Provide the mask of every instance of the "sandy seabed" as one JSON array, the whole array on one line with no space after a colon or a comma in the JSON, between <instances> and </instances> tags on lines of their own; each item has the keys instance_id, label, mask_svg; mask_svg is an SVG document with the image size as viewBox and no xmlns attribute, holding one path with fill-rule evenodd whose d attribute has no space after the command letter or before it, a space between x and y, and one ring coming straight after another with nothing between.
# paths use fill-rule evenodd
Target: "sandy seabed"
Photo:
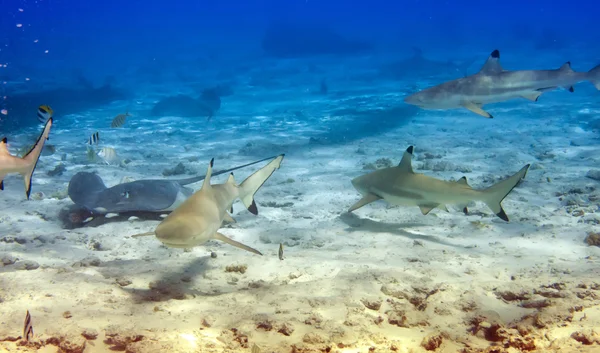
<instances>
[{"instance_id":1,"label":"sandy seabed","mask_svg":"<svg viewBox=\"0 0 600 353\"><path fill-rule=\"evenodd\" d=\"M58 146L56 154L43 156L34 175L33 200L25 201L19 176L6 177L0 212L0 350L8 352L250 352L255 343L264 352L600 352L600 248L586 244L588 235L599 231L598 180L591 178L600 160L597 133L553 113L553 107L519 101L522 108L539 110L544 120L524 119L497 107L493 121L464 112L420 112L410 123L376 135L333 144L315 138L304 127L261 115L256 122L217 135L214 130L188 132L189 149L175 134L158 141L155 134L135 134L147 144L144 151L125 138L118 150L127 165L109 166L87 163L81 145L56 142L67 133L56 128L50 140ZM188 174L203 173L211 157L220 169L283 152L287 154L281 166L256 194L259 216L250 215L239 202L234 205L235 224L223 228L222 233L263 252L263 257L214 241L188 251L163 247L154 237L133 238L129 235L152 230L157 221L135 219L70 230L61 228L58 211L72 202L64 195L70 176L81 170L96 170L110 186L124 179L160 178L162 170L183 162ZM448 213L438 209L423 217L418 208L391 206L380 200L349 214L344 211L361 197L349 180L374 168L397 164L408 145L415 145L414 170L446 180L466 175L474 189L487 186L531 163L526 179L502 202L511 222L500 221L483 203L471 204L468 216L455 207ZM31 313L35 336L27 343L20 338L26 311ZM160 131L170 120L158 119L152 127L142 116L139 124ZM62 162L67 170L56 177L46 174ZM235 172L238 181L253 172L250 168ZM222 116L212 121L216 125L237 122ZM284 261L277 256L280 242L284 244ZM224 182L226 176L218 176L212 182Z\"/></svg>"}]
</instances>

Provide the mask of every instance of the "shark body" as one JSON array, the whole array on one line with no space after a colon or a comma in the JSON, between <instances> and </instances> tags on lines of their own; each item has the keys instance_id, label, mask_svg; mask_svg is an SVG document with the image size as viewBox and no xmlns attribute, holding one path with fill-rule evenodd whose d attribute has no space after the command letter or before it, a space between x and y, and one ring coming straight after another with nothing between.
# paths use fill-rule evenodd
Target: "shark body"
<instances>
[{"instance_id":1,"label":"shark body","mask_svg":"<svg viewBox=\"0 0 600 353\"><path fill-rule=\"evenodd\" d=\"M4 190L4 177L9 174L18 173L22 175L24 179L26 197L29 199L31 191L31 179L44 146L45 142L49 137L50 130L54 120L50 117L46 122L43 130L36 142L26 154L21 158L11 155L7 147L8 138L4 137L0 142L0 190Z\"/></svg>"},{"instance_id":2,"label":"shark body","mask_svg":"<svg viewBox=\"0 0 600 353\"><path fill-rule=\"evenodd\" d=\"M254 194L279 167L284 157L282 153L265 166L250 176L239 185L236 184L231 173L226 183L211 185L210 182L214 158L210 163L201 189L196 192L171 213L156 227L155 231L136 235L140 236L155 235L165 246L179 248L189 248L203 244L209 240L216 239L245 250L261 255L259 251L233 240L218 232L224 221L231 223L236 221L226 212L231 210L233 202L239 198L250 212L256 215L258 211L254 198Z\"/></svg>"},{"instance_id":3,"label":"shark body","mask_svg":"<svg viewBox=\"0 0 600 353\"><path fill-rule=\"evenodd\" d=\"M454 204L464 206L463 212L467 213L468 211L465 205L472 201L484 201L498 217L508 222L509 220L501 205L502 201L525 176L530 165L526 165L518 172L506 179L490 187L480 190L475 190L468 185L466 176L456 181L446 181L413 172L412 165L413 146L410 146L405 152L401 161L398 166L380 169L353 179L351 184L364 196L350 208L349 213L370 203L382 199L391 204L400 205L418 206L423 214L425 215L435 208L441 208L447 211L446 204Z\"/></svg>"},{"instance_id":4,"label":"shark body","mask_svg":"<svg viewBox=\"0 0 600 353\"><path fill-rule=\"evenodd\" d=\"M498 50L494 50L478 73L458 79L452 80L407 96L404 101L408 104L415 105L425 109L452 109L465 108L486 118L494 117L482 108L485 104L502 102L517 98L523 98L536 102L543 93L561 87L573 92L573 85L583 81L590 81L600 91L600 64L587 72L577 72L572 69L569 61L559 68L552 70L520 70L516 71L504 70L500 63L500 54Z\"/></svg>"}]
</instances>

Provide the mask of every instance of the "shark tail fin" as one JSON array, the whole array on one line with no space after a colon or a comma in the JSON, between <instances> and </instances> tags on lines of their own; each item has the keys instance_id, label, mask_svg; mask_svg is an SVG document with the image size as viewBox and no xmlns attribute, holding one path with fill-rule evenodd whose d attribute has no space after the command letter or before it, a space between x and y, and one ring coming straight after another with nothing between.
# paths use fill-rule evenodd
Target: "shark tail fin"
<instances>
[{"instance_id":1,"label":"shark tail fin","mask_svg":"<svg viewBox=\"0 0 600 353\"><path fill-rule=\"evenodd\" d=\"M278 156L265 166L254 173L242 182L239 187L239 196L247 209L252 213L256 215L258 214L257 206L254 200L254 195L257 191L276 170L279 169L281 163L285 155L283 154Z\"/></svg>"},{"instance_id":2,"label":"shark tail fin","mask_svg":"<svg viewBox=\"0 0 600 353\"><path fill-rule=\"evenodd\" d=\"M597 90L600 90L600 64L593 68L588 72L589 76L589 80L593 83Z\"/></svg>"},{"instance_id":3,"label":"shark tail fin","mask_svg":"<svg viewBox=\"0 0 600 353\"><path fill-rule=\"evenodd\" d=\"M33 172L34 172L41 153L43 149L45 142L49 137L49 133L53 122L53 118L49 118L46 122L44 129L31 149L27 152L23 158L27 162L27 166L19 173L24 176L25 190L27 199L29 199L31 191L31 180Z\"/></svg>"},{"instance_id":4,"label":"shark tail fin","mask_svg":"<svg viewBox=\"0 0 600 353\"><path fill-rule=\"evenodd\" d=\"M495 214L502 219L507 222L509 221L508 217L502 208L501 203L506 196L512 191L525 176L530 166L529 163L519 171L508 178L499 182L496 184L482 191L484 195L482 199Z\"/></svg>"}]
</instances>

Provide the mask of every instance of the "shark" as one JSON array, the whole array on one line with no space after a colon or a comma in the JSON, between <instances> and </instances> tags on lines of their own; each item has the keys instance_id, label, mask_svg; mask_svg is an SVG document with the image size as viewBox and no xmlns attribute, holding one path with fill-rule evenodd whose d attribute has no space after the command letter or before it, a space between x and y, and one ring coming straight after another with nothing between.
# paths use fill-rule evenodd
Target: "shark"
<instances>
[{"instance_id":1,"label":"shark","mask_svg":"<svg viewBox=\"0 0 600 353\"><path fill-rule=\"evenodd\" d=\"M600 91L600 65L596 66L587 72L577 72L572 69L569 61L557 69L543 70L522 70L512 71L503 69L500 62L500 50L494 50L489 56L479 72L465 77L449 81L420 91L405 97L404 102L425 109L456 109L465 108L476 114L488 118L494 117L482 107L486 104L502 102L517 98L523 98L536 102L543 93L562 87L573 93L573 85L583 81L589 81Z\"/></svg>"},{"instance_id":2,"label":"shark","mask_svg":"<svg viewBox=\"0 0 600 353\"><path fill-rule=\"evenodd\" d=\"M22 175L24 179L26 199L30 199L32 180L32 176L34 172L45 143L45 141L49 139L49 135L53 122L53 118L49 118L46 122L43 130L36 142L26 154L22 158L11 155L7 147L8 139L5 137L0 140L0 190L4 190L4 177L9 174L18 173Z\"/></svg>"},{"instance_id":3,"label":"shark","mask_svg":"<svg viewBox=\"0 0 600 353\"><path fill-rule=\"evenodd\" d=\"M445 181L414 172L412 166L412 160L414 147L410 145L404 153L400 162L397 166L385 168L354 178L351 182L355 189L362 194L362 198L349 208L348 213L378 200L384 200L393 205L410 205L419 207L423 215L429 214L431 210L438 208L448 211L446 204L462 205L464 214L468 214L467 204L472 201L483 201L498 217L508 223L509 219L501 204L504 199L526 175L530 165L526 165L513 175L487 188L480 190L473 189L468 183L465 176L456 181Z\"/></svg>"},{"instance_id":4,"label":"shark","mask_svg":"<svg viewBox=\"0 0 600 353\"><path fill-rule=\"evenodd\" d=\"M153 235L166 246L176 248L189 248L203 244L212 239L216 239L261 256L262 252L229 238L218 231L224 222L231 223L235 222L231 215L233 202L239 198L251 214L257 215L258 211L254 198L255 193L280 166L285 154L281 154L266 165L245 179L241 184L237 185L232 172L225 183L212 185L211 180L214 158L210 161L202 187L172 212L151 232L136 234L131 237L136 237Z\"/></svg>"}]
</instances>

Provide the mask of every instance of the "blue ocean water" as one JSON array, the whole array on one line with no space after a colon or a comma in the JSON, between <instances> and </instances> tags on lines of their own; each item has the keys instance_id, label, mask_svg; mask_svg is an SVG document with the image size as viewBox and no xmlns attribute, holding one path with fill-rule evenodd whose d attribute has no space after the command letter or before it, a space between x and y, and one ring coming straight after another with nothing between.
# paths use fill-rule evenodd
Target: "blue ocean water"
<instances>
[{"instance_id":1,"label":"blue ocean water","mask_svg":"<svg viewBox=\"0 0 600 353\"><path fill-rule=\"evenodd\" d=\"M538 101L519 98L484 105L492 120L463 108L426 110L403 101L407 96L439 84L478 73L495 49L503 70L555 70L567 63L583 75L600 63L598 5L591 1L391 1L275 0L253 1L0 1L0 137L7 137L9 154L23 157L39 137L47 117L37 118L41 104L52 108L52 127L33 174L29 201L23 191L23 177L0 158L4 190L0 192L0 351L15 351L27 309L39 334L23 345L33 349L68 341L80 348L100 337L86 352L124 349L134 352L249 352L255 344L260 352L451 352L528 351L595 352L599 345L600 309L598 210L600 99L591 73L572 85L541 87ZM203 184L150 185L143 190L126 183L148 180L181 180L204 175L212 158L216 172L282 154L286 157L256 193L257 216L249 202L236 202L231 213L236 222L220 229L224 235L260 251L262 257L215 240L178 249L152 237L132 238L133 234L153 231L175 203L165 197L173 187L180 203ZM411 150L413 171L441 180L459 181L463 176L476 191L492 186L530 164L526 177L500 197L508 221L482 197L450 205L422 203L433 194L451 198L448 186L424 194L397 186L388 179L370 190L373 202L351 212L347 210L364 196L352 179L396 165ZM237 184L268 162L234 170ZM132 209L124 207L141 193L147 197ZM100 191L123 184L120 189L101 200ZM210 184L225 183L225 176L214 176ZM77 174L84 180L74 193ZM395 193L395 204L382 195Z\"/></svg>"}]
</instances>

